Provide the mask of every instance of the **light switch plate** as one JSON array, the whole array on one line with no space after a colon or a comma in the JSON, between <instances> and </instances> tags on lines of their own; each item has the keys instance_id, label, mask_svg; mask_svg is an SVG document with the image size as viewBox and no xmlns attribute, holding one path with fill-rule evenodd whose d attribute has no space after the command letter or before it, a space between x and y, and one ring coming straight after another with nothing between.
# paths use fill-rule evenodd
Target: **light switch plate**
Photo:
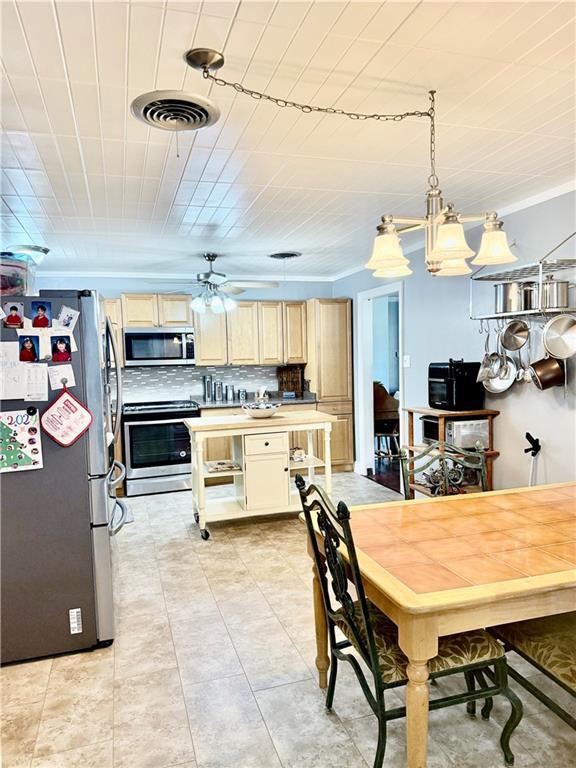
<instances>
[{"instance_id":1,"label":"light switch plate","mask_svg":"<svg viewBox=\"0 0 576 768\"><path fill-rule=\"evenodd\" d=\"M403 368L410 368L411 366L411 356L406 354L404 355L403 356L403 360L402 365L403 363Z\"/></svg>"}]
</instances>

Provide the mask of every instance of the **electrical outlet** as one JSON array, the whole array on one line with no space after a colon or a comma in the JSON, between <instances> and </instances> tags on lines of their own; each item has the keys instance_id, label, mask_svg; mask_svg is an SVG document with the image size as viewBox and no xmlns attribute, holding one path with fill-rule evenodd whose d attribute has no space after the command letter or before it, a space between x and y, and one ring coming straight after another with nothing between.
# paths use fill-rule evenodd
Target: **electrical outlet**
<instances>
[{"instance_id":1,"label":"electrical outlet","mask_svg":"<svg viewBox=\"0 0 576 768\"><path fill-rule=\"evenodd\" d=\"M410 368L411 366L411 356L406 354L404 355L403 356L403 368Z\"/></svg>"}]
</instances>

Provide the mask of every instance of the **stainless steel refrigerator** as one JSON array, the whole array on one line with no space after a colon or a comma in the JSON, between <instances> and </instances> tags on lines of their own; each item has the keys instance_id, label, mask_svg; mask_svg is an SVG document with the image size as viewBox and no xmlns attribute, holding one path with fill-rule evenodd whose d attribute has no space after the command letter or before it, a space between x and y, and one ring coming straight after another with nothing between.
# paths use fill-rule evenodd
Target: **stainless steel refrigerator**
<instances>
[{"instance_id":1,"label":"stainless steel refrigerator","mask_svg":"<svg viewBox=\"0 0 576 768\"><path fill-rule=\"evenodd\" d=\"M73 333L78 349L70 355L76 385L69 391L88 407L94 417L90 428L70 447L62 447L46 435L42 435L43 468L0 474L1 540L0 579L1 607L1 628L0 659L2 663L85 649L113 642L114 622L110 538L117 534L127 520L128 511L122 500L116 499L116 488L125 474L123 466L114 460L114 440L120 427L121 398L121 367L117 367L115 377L110 374L117 355L112 329L100 316L98 295L92 291L42 291L38 297L3 297L3 303L23 304L25 317L32 318L32 302L50 302L52 316L57 317L62 305L78 311L79 315ZM2 411L37 407L41 414L59 392L49 390L49 401L3 400ZM2 326L1 341L18 341L16 330Z\"/></svg>"}]
</instances>

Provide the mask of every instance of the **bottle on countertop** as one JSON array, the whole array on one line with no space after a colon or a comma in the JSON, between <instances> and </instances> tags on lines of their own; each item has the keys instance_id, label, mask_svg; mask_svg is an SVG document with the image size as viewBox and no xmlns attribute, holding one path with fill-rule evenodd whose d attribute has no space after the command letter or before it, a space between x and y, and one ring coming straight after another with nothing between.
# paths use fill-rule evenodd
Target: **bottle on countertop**
<instances>
[{"instance_id":1,"label":"bottle on countertop","mask_svg":"<svg viewBox=\"0 0 576 768\"><path fill-rule=\"evenodd\" d=\"M235 390L234 385L226 385L225 390L225 398L227 402L233 402L235 398Z\"/></svg>"},{"instance_id":2,"label":"bottle on countertop","mask_svg":"<svg viewBox=\"0 0 576 768\"><path fill-rule=\"evenodd\" d=\"M203 386L203 398L206 403L212 401L212 397L213 393L212 388L212 377L213 376L209 375L202 376Z\"/></svg>"},{"instance_id":3,"label":"bottle on countertop","mask_svg":"<svg viewBox=\"0 0 576 768\"><path fill-rule=\"evenodd\" d=\"M223 395L224 389L222 380L214 380L214 395L213 400L220 403L223 399Z\"/></svg>"},{"instance_id":4,"label":"bottle on countertop","mask_svg":"<svg viewBox=\"0 0 576 768\"><path fill-rule=\"evenodd\" d=\"M239 389L238 392L238 398L240 402L242 404L246 402L247 398L247 390L245 389Z\"/></svg>"}]
</instances>

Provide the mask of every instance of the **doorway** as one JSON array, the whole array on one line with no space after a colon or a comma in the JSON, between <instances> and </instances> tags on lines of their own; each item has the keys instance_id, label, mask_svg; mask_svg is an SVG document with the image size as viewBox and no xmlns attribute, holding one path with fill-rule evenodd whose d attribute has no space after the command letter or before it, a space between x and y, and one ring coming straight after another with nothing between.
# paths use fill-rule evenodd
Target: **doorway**
<instances>
[{"instance_id":1,"label":"doorway","mask_svg":"<svg viewBox=\"0 0 576 768\"><path fill-rule=\"evenodd\" d=\"M401 418L403 402L403 354L402 335L403 283L393 283L359 293L357 304L358 338L363 342L357 348L355 371L355 384L358 395L356 402L356 440L358 459L355 469L359 473L369 477L385 487L400 492L401 487L398 451L402 441L403 427Z\"/></svg>"},{"instance_id":2,"label":"doorway","mask_svg":"<svg viewBox=\"0 0 576 768\"><path fill-rule=\"evenodd\" d=\"M399 295L397 291L386 295L377 297L372 300L373 350L373 412L375 457L373 474L369 475L374 481L392 490L400 492L399 441L400 437L399 430L400 417L398 400L400 372L399 347Z\"/></svg>"}]
</instances>

